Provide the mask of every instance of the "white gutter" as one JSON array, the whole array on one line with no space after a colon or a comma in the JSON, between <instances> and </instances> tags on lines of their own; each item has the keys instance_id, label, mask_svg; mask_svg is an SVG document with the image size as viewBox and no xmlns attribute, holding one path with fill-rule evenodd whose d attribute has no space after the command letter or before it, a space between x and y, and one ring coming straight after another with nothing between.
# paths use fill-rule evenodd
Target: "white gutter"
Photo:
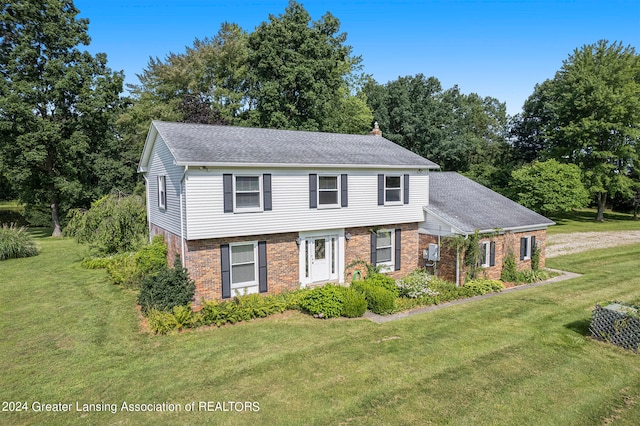
<instances>
[{"instance_id":1,"label":"white gutter","mask_svg":"<svg viewBox=\"0 0 640 426\"><path fill-rule=\"evenodd\" d=\"M420 170L429 169L439 169L438 165L418 165L412 164L404 165L400 164L396 165L354 164L332 164L278 163L251 163L229 162L190 162L178 161L174 164L181 166L204 167L243 168L301 168L308 169L312 168L351 169L414 169Z\"/></svg>"}]
</instances>

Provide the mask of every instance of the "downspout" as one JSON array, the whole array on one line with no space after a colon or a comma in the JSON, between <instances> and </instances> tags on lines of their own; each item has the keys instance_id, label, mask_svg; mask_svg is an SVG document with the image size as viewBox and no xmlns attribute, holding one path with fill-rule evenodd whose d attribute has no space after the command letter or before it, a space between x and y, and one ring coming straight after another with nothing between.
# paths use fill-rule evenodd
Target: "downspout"
<instances>
[{"instance_id":1,"label":"downspout","mask_svg":"<svg viewBox=\"0 0 640 426\"><path fill-rule=\"evenodd\" d=\"M188 171L188 165L186 165L185 170L182 176L180 183L180 212L181 236L180 234L181 240L181 259L182 267L184 268L186 264L185 253L185 245L184 240L185 242L184 233L185 235L184 226L184 216L183 199L185 192L185 178Z\"/></svg>"},{"instance_id":2,"label":"downspout","mask_svg":"<svg viewBox=\"0 0 640 426\"><path fill-rule=\"evenodd\" d=\"M460 252L459 247L456 247L456 287L459 287L459 283L460 273L459 269L460 257Z\"/></svg>"}]
</instances>

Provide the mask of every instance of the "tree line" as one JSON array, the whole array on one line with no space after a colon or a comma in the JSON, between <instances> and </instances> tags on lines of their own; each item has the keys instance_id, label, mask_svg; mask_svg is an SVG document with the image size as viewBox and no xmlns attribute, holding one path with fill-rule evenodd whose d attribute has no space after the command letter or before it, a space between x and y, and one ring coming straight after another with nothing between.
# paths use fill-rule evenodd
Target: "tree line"
<instances>
[{"instance_id":1,"label":"tree line","mask_svg":"<svg viewBox=\"0 0 640 426\"><path fill-rule=\"evenodd\" d=\"M640 61L633 47L602 41L577 49L565 60L554 78L538 84L518 115L509 118L505 104L494 98L462 93L458 87L443 88L437 78L418 74L380 84L364 72L362 58L354 55L337 18L328 12L315 22L301 4L292 0L280 15L271 15L250 33L234 23L224 22L212 38L197 39L182 52L169 52L165 58L151 58L126 97L123 93L124 74L108 68L106 54L91 55L81 47L89 45L88 19L80 19L72 0L15 0L0 7L0 199L18 198L28 210L49 209L54 235L59 235L67 212L73 207L84 207L113 189L131 193L140 182L135 170L151 120L157 120L344 133L367 133L376 120L387 138L441 165L444 170L456 170L545 214L596 202L600 220L607 200L630 201L638 190L638 141L640 137Z\"/></svg>"}]
</instances>

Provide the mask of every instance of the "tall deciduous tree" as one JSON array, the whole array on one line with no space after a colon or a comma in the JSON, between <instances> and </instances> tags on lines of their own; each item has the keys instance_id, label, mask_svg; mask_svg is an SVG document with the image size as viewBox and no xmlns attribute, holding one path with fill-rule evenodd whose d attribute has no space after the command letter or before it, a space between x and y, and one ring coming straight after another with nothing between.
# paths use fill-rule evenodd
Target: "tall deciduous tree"
<instances>
[{"instance_id":1,"label":"tall deciduous tree","mask_svg":"<svg viewBox=\"0 0 640 426\"><path fill-rule=\"evenodd\" d=\"M548 214L569 211L573 209L585 207L589 201L589 195L582 184L580 168L573 164L564 164L552 159L544 162L536 161L513 171L510 186L513 198L519 203L542 214Z\"/></svg>"},{"instance_id":2,"label":"tall deciduous tree","mask_svg":"<svg viewBox=\"0 0 640 426\"><path fill-rule=\"evenodd\" d=\"M345 115L334 111L345 111L360 121L354 126L362 132L367 130L371 124L365 104L356 98L351 99L346 80L361 59L351 56L351 47L345 44L346 34L340 32L340 21L328 12L318 21L312 22L309 13L297 2L291 0L284 13L278 16L270 15L268 22L263 22L249 37L250 53L249 57L252 79L252 99L255 103L254 123L261 127L323 131L333 131L354 128L352 124L341 122L336 123L336 119L344 120Z\"/></svg>"},{"instance_id":3,"label":"tall deciduous tree","mask_svg":"<svg viewBox=\"0 0 640 426\"><path fill-rule=\"evenodd\" d=\"M93 56L77 47L89 43L87 19L77 19L78 11L71 1L58 0L14 1L0 5L0 126L3 174L9 179L18 193L20 200L28 205L50 205L54 237L61 234L60 215L63 210L73 205L93 199L100 188L116 186L126 172L116 157L120 143L115 137L112 127L115 112L120 108L123 74L111 71L106 64L106 55L100 54Z\"/></svg>"},{"instance_id":4,"label":"tall deciduous tree","mask_svg":"<svg viewBox=\"0 0 640 426\"><path fill-rule=\"evenodd\" d=\"M529 99L531 111L541 111L536 122L530 121L530 130L523 132L544 146L545 156L578 165L582 171L584 184L595 199L598 208L597 221L604 221L604 210L607 198L617 194L631 195L631 180L628 175L630 170L638 160L638 145L640 141L640 58L633 47L602 40L575 50L565 61L553 79L543 83Z\"/></svg>"}]
</instances>

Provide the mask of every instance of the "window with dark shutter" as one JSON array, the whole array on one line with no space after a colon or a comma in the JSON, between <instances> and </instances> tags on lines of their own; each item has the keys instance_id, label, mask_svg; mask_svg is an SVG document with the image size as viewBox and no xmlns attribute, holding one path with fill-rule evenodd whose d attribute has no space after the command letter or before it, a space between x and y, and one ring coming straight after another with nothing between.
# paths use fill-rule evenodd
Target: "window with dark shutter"
<instances>
[{"instance_id":1,"label":"window with dark shutter","mask_svg":"<svg viewBox=\"0 0 640 426\"><path fill-rule=\"evenodd\" d=\"M521 237L520 240L520 260L524 260L527 254L527 241L528 241L526 237Z\"/></svg>"},{"instance_id":2,"label":"window with dark shutter","mask_svg":"<svg viewBox=\"0 0 640 426\"><path fill-rule=\"evenodd\" d=\"M384 174L378 174L378 205L384 205L385 195L385 178Z\"/></svg>"},{"instance_id":3,"label":"window with dark shutter","mask_svg":"<svg viewBox=\"0 0 640 426\"><path fill-rule=\"evenodd\" d=\"M371 234L370 245L370 258L371 264L375 266L377 263L377 234L372 232Z\"/></svg>"}]
</instances>

